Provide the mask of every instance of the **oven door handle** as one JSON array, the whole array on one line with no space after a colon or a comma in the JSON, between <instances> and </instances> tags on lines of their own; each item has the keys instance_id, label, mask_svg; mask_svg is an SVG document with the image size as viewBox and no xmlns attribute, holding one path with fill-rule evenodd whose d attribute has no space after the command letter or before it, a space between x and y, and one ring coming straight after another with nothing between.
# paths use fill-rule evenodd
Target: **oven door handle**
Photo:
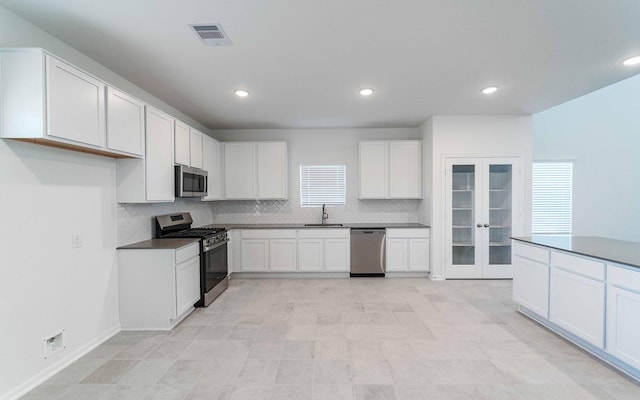
<instances>
[{"instance_id":1,"label":"oven door handle","mask_svg":"<svg viewBox=\"0 0 640 400\"><path fill-rule=\"evenodd\" d=\"M203 248L203 252L207 252L211 250L215 249L224 245L227 245L227 243L229 239L226 239L222 242L220 242L215 244L211 246L208 246Z\"/></svg>"}]
</instances>

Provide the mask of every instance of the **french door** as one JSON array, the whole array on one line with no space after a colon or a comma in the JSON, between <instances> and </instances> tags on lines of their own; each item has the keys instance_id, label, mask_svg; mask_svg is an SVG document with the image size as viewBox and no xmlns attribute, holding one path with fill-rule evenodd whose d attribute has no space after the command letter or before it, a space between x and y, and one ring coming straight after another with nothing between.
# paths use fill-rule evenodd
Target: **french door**
<instances>
[{"instance_id":1,"label":"french door","mask_svg":"<svg viewBox=\"0 0 640 400\"><path fill-rule=\"evenodd\" d=\"M447 158L446 163L446 244L447 248L446 261L446 279L483 279L512 278L511 243L510 237L523 234L523 224L520 163L518 158Z\"/></svg>"}]
</instances>

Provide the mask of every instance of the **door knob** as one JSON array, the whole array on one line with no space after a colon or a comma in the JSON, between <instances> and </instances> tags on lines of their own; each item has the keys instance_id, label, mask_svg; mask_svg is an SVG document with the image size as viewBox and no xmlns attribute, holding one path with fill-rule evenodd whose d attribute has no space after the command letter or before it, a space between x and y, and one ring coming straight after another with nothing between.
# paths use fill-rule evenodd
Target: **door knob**
<instances>
[{"instance_id":1,"label":"door knob","mask_svg":"<svg viewBox=\"0 0 640 400\"><path fill-rule=\"evenodd\" d=\"M479 228L481 228L483 225L480 223L478 223L477 226Z\"/></svg>"},{"instance_id":2,"label":"door knob","mask_svg":"<svg viewBox=\"0 0 640 400\"><path fill-rule=\"evenodd\" d=\"M490 227L490 225L486 223L484 225L485 229L486 228Z\"/></svg>"}]
</instances>

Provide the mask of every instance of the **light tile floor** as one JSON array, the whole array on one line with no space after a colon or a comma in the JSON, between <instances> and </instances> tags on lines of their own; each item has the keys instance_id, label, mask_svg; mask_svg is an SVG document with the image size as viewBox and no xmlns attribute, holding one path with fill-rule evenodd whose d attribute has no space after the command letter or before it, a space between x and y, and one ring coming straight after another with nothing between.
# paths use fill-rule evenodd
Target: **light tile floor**
<instances>
[{"instance_id":1,"label":"light tile floor","mask_svg":"<svg viewBox=\"0 0 640 400\"><path fill-rule=\"evenodd\" d=\"M172 332L121 332L28 394L23 399L104 400L128 399L187 400L205 399L378 400L467 399L577 399L640 399L640 386L552 333L518 314L512 301L510 281L454 281L436 282L425 279L369 279L350 279L232 280L229 289L207 309L198 309Z\"/></svg>"}]
</instances>

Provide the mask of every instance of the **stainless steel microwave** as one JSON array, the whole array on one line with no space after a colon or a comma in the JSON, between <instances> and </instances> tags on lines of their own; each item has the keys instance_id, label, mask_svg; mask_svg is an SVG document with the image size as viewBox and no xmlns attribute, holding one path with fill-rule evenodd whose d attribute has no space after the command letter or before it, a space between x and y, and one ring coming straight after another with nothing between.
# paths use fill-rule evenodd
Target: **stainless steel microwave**
<instances>
[{"instance_id":1,"label":"stainless steel microwave","mask_svg":"<svg viewBox=\"0 0 640 400\"><path fill-rule=\"evenodd\" d=\"M207 171L201 169L188 167L180 165L175 165L175 197L204 197L208 195L208 175Z\"/></svg>"}]
</instances>

